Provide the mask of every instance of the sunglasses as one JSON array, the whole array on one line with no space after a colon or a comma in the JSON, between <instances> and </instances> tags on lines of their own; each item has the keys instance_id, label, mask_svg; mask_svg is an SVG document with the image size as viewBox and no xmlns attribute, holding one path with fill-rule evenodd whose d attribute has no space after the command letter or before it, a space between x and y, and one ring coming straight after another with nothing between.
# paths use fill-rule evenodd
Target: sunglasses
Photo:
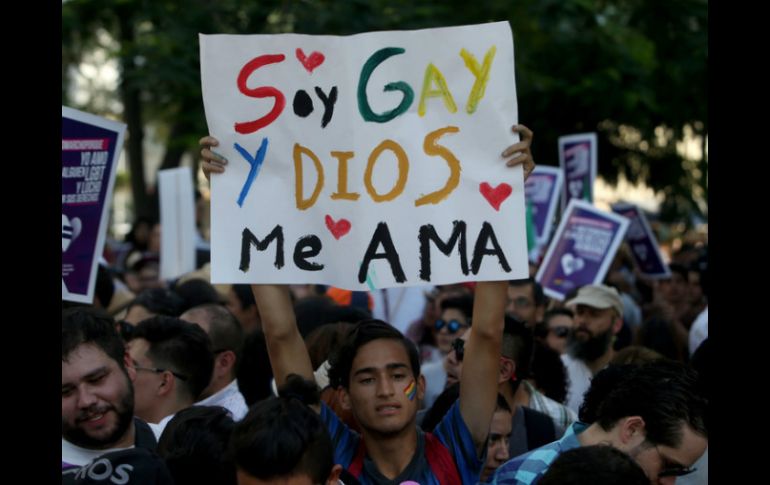
<instances>
[{"instance_id":1,"label":"sunglasses","mask_svg":"<svg viewBox=\"0 0 770 485\"><path fill-rule=\"evenodd\" d=\"M439 332L442 328L446 327L448 332L451 334L457 333L460 328L467 328L469 325L461 323L457 320L453 319L448 322L442 319L438 319L435 324L435 329Z\"/></svg>"},{"instance_id":2,"label":"sunglasses","mask_svg":"<svg viewBox=\"0 0 770 485\"><path fill-rule=\"evenodd\" d=\"M558 326L549 329L549 332L553 333L556 337L563 338L567 337L570 331L570 327Z\"/></svg>"},{"instance_id":3,"label":"sunglasses","mask_svg":"<svg viewBox=\"0 0 770 485\"><path fill-rule=\"evenodd\" d=\"M457 361L463 361L464 355L464 343L465 341L460 338L456 338L452 343L452 348L455 352Z\"/></svg>"}]
</instances>

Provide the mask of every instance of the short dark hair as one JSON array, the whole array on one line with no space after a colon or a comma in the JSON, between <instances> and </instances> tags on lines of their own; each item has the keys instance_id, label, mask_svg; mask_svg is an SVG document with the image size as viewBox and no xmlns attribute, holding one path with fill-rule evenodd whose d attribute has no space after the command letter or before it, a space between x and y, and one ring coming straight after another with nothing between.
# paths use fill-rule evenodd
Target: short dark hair
<instances>
[{"instance_id":1,"label":"short dark hair","mask_svg":"<svg viewBox=\"0 0 770 485\"><path fill-rule=\"evenodd\" d=\"M509 286L513 286L515 287L527 285L531 285L532 290L535 304L536 307L544 305L546 302L546 298L541 284L531 277L528 278L509 280Z\"/></svg>"},{"instance_id":2,"label":"short dark hair","mask_svg":"<svg viewBox=\"0 0 770 485\"><path fill-rule=\"evenodd\" d=\"M129 305L128 310L137 305L142 306L153 314L177 317L181 314L184 306L184 301L181 297L171 290L160 288L153 288L142 290Z\"/></svg>"},{"instance_id":3,"label":"short dark hair","mask_svg":"<svg viewBox=\"0 0 770 485\"><path fill-rule=\"evenodd\" d=\"M165 428L158 442L157 452L164 460L176 483L189 483L236 484L235 464L227 451L227 444L234 428L235 424L227 409L217 406L191 406L176 413Z\"/></svg>"},{"instance_id":4,"label":"short dark hair","mask_svg":"<svg viewBox=\"0 0 770 485\"><path fill-rule=\"evenodd\" d=\"M181 309L179 314L183 313L189 309L205 304L220 304L222 299L217 291L211 283L199 278L194 278L181 283L177 283L173 288L174 293L180 297L182 301Z\"/></svg>"},{"instance_id":5,"label":"short dark hair","mask_svg":"<svg viewBox=\"0 0 770 485\"><path fill-rule=\"evenodd\" d=\"M535 341L534 345L529 377L534 381L535 387L552 400L562 403L566 400L568 378L566 369L558 352L552 349L545 343L541 341Z\"/></svg>"},{"instance_id":6,"label":"short dark hair","mask_svg":"<svg viewBox=\"0 0 770 485\"><path fill-rule=\"evenodd\" d=\"M459 295L457 296L449 297L442 300L440 306L442 312L448 309L455 309L461 312L470 322L473 312L473 296L469 295Z\"/></svg>"},{"instance_id":7,"label":"short dark hair","mask_svg":"<svg viewBox=\"0 0 770 485\"><path fill-rule=\"evenodd\" d=\"M319 368L323 362L327 360L332 352L341 346L348 333L356 326L352 323L342 322L336 323L328 323L321 325L307 335L305 342L314 369Z\"/></svg>"},{"instance_id":8,"label":"short dark hair","mask_svg":"<svg viewBox=\"0 0 770 485\"><path fill-rule=\"evenodd\" d=\"M570 449L560 454L552 463L538 483L542 485L613 485L617 484L630 485L649 485L650 481L639 464L627 454L620 450L609 445L592 445Z\"/></svg>"},{"instance_id":9,"label":"short dark hair","mask_svg":"<svg viewBox=\"0 0 770 485\"><path fill-rule=\"evenodd\" d=\"M505 411L509 413L513 413L512 409L502 394L498 393L497 396L497 400L496 407L495 411Z\"/></svg>"},{"instance_id":10,"label":"short dark hair","mask_svg":"<svg viewBox=\"0 0 770 485\"><path fill-rule=\"evenodd\" d=\"M233 284L232 289L235 294L241 305L242 309L247 309L252 306L256 306L256 302L253 294L250 285L246 284Z\"/></svg>"},{"instance_id":11,"label":"short dark hair","mask_svg":"<svg viewBox=\"0 0 770 485\"><path fill-rule=\"evenodd\" d=\"M125 344L116 329L114 320L104 310L91 307L75 307L62 310L62 362L68 361L70 354L83 344L94 344L112 359L117 362L120 368L124 369Z\"/></svg>"},{"instance_id":12,"label":"short dark hair","mask_svg":"<svg viewBox=\"0 0 770 485\"><path fill-rule=\"evenodd\" d=\"M565 307L560 308L554 308L546 311L543 317L543 322L547 323L555 316L566 316L574 319L574 313L569 309Z\"/></svg>"},{"instance_id":13,"label":"short dark hair","mask_svg":"<svg viewBox=\"0 0 770 485\"><path fill-rule=\"evenodd\" d=\"M236 375L238 387L246 402L250 406L272 395L271 382L273 378L273 373L269 359L266 341L264 334L259 328L245 335L242 357Z\"/></svg>"},{"instance_id":14,"label":"short dark hair","mask_svg":"<svg viewBox=\"0 0 770 485\"><path fill-rule=\"evenodd\" d=\"M216 303L207 303L188 309L187 312L203 312L207 317L209 325L208 333L213 351L230 350L236 354L236 365L242 354L244 342L244 334L240 323L234 315L225 307Z\"/></svg>"},{"instance_id":15,"label":"short dark hair","mask_svg":"<svg viewBox=\"0 0 770 485\"><path fill-rule=\"evenodd\" d=\"M229 449L237 467L252 476L262 480L295 475L308 475L314 483L325 483L334 465L334 448L326 427L317 413L307 406L320 403L319 394L315 383L307 381L296 375L289 375L286 384L279 389L279 397L272 397L262 401L253 406L241 422L237 423L230 440Z\"/></svg>"},{"instance_id":16,"label":"short dark hair","mask_svg":"<svg viewBox=\"0 0 770 485\"><path fill-rule=\"evenodd\" d=\"M606 431L610 430L621 418L632 416L640 416L644 419L647 440L654 444L675 447L681 443L682 435L681 426L686 423L698 434L707 437L706 413L708 401L699 391L696 372L684 364L668 360L660 360L640 365L610 365L595 375L580 407L579 417L581 421L588 423L596 422Z\"/></svg>"},{"instance_id":17,"label":"short dark hair","mask_svg":"<svg viewBox=\"0 0 770 485\"><path fill-rule=\"evenodd\" d=\"M157 367L162 367L186 376L186 380L180 380L180 388L185 389L193 400L197 399L210 382L213 370L214 360L210 338L202 328L197 325L184 321L178 318L159 315L145 320L138 325L132 335L132 340L139 338L145 339L149 344L147 355Z\"/></svg>"},{"instance_id":18,"label":"short dark hair","mask_svg":"<svg viewBox=\"0 0 770 485\"><path fill-rule=\"evenodd\" d=\"M526 327L525 323L509 315L505 315L505 321L502 342L502 347L501 356L511 359L516 363L516 375L519 380L529 377L533 355L534 338L532 331Z\"/></svg>"},{"instance_id":19,"label":"short dark hair","mask_svg":"<svg viewBox=\"0 0 770 485\"><path fill-rule=\"evenodd\" d=\"M353 363L359 348L372 341L380 339L391 339L400 342L404 347L408 354L414 378L418 380L420 373L419 353L414 343L403 335L400 331L382 320L371 319L359 322L349 333L338 350L331 355L329 360L330 366L328 373L331 387L338 387L349 388L350 375Z\"/></svg>"}]
</instances>

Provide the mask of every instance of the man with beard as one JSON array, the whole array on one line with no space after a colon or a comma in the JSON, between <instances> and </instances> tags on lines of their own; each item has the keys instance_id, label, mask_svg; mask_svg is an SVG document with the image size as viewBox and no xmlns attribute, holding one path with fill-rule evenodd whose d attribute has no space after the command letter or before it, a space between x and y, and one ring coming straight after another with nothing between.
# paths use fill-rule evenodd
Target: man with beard
<instances>
[{"instance_id":1,"label":"man with beard","mask_svg":"<svg viewBox=\"0 0 770 485\"><path fill-rule=\"evenodd\" d=\"M146 423L134 417L134 396L132 383L136 374L122 340L116 331L114 321L101 310L80 307L62 311L62 470L83 466L104 453L134 447L154 450L157 444L154 434Z\"/></svg>"},{"instance_id":2,"label":"man with beard","mask_svg":"<svg viewBox=\"0 0 770 485\"><path fill-rule=\"evenodd\" d=\"M574 312L574 325L567 342L567 353L561 356L568 374L569 385L566 405L577 413L583 400L583 395L588 388L593 375L606 366L614 355L613 344L614 337L620 330L623 324L623 305L619 294L616 289L603 285L586 285L579 289L577 296L565 304Z\"/></svg>"}]
</instances>

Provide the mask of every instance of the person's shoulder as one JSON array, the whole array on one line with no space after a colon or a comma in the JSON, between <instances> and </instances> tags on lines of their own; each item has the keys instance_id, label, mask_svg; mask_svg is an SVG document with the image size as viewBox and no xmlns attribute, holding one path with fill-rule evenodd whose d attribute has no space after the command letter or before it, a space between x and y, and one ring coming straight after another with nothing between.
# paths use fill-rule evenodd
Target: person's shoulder
<instances>
[{"instance_id":1,"label":"person's shoulder","mask_svg":"<svg viewBox=\"0 0 770 485\"><path fill-rule=\"evenodd\" d=\"M558 447L546 445L514 458L500 466L495 475L494 483L517 484L528 484L533 483L535 479L542 475L545 471L560 453Z\"/></svg>"}]
</instances>

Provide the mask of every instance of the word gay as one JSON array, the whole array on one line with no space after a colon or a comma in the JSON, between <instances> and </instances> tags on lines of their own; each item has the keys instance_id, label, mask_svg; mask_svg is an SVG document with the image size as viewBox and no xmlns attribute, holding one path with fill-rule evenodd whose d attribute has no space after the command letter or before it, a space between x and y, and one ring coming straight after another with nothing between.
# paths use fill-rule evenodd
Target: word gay
<instances>
[{"instance_id":1,"label":"word gay","mask_svg":"<svg viewBox=\"0 0 770 485\"><path fill-rule=\"evenodd\" d=\"M403 95L399 104L393 109L380 113L375 113L370 106L367 94L367 87L370 78L377 67L391 57L406 53L406 49L397 47L385 47L373 53L364 64L360 73L357 90L358 110L364 120L370 122L385 123L408 111L414 100L414 89L404 81L390 82L384 86L383 91L400 91ZM237 80L237 86L240 92L247 96L255 98L274 98L274 104L269 113L262 117L251 121L236 122L234 126L236 132L242 134L250 134L268 126L280 116L286 105L286 98L283 92L272 86L248 87L247 81L255 71L267 65L280 63L286 60L285 54L265 54L252 59L241 68ZM496 49L493 45L486 53L481 65L474 55L462 48L459 54L467 68L475 78L466 102L466 113L473 114L484 95ZM440 97L449 113L457 112L457 106L443 74L433 63L429 63L424 72L422 89L418 106L418 114L423 117L426 112L426 99ZM321 88L316 86L314 91L324 106L321 128L325 128L331 120L338 94L337 86L333 86L327 95ZM295 114L303 118L309 116L314 109L311 96L304 90L299 90L294 94L293 109ZM297 60L310 72L324 62L324 55L315 51L307 58L301 49L296 49Z\"/></svg>"}]
</instances>

